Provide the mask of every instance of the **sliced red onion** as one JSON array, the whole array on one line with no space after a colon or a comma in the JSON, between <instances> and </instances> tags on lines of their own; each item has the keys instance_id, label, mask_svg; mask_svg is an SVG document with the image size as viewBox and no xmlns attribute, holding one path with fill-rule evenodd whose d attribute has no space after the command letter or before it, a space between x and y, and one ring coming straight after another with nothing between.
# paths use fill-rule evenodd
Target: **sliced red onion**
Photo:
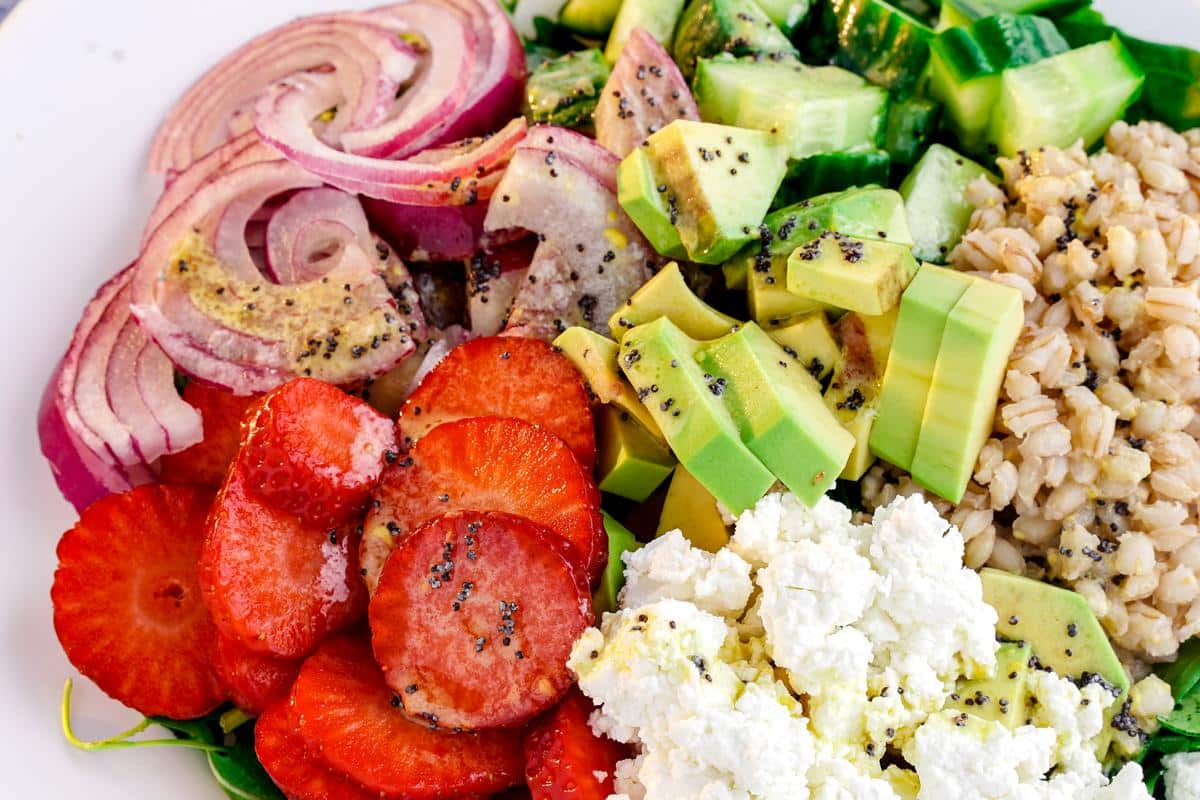
<instances>
[{"instance_id":1,"label":"sliced red onion","mask_svg":"<svg viewBox=\"0 0 1200 800\"><path fill-rule=\"evenodd\" d=\"M132 319L129 304L130 267L105 284L85 309L65 355L46 389L39 415L39 437L63 495L79 509L109 493L119 491L154 479L154 464L160 456L189 447L202 439L202 422L199 413L181 399L174 386L172 365Z\"/></svg>"},{"instance_id":2,"label":"sliced red onion","mask_svg":"<svg viewBox=\"0 0 1200 800\"><path fill-rule=\"evenodd\" d=\"M448 261L468 258L478 250L487 206L482 202L471 205L428 206L393 203L372 198L363 198L362 205L373 226L392 244L403 257L419 261Z\"/></svg>"},{"instance_id":3,"label":"sliced red onion","mask_svg":"<svg viewBox=\"0 0 1200 800\"><path fill-rule=\"evenodd\" d=\"M341 251L347 241L355 241L363 251L372 251L374 244L366 216L356 197L336 189L323 187L297 192L272 215L266 229L265 247L268 276L277 283L290 284L315 280L330 270L341 256Z\"/></svg>"},{"instance_id":4,"label":"sliced red onion","mask_svg":"<svg viewBox=\"0 0 1200 800\"><path fill-rule=\"evenodd\" d=\"M583 325L605 331L608 318L652 273L657 261L653 250L621 208L614 189L617 157L579 134L562 128L535 128L516 151L491 203L484 228L489 231L521 229L538 234L541 242L526 281L514 300L510 323L540 338L550 338L569 325Z\"/></svg>"},{"instance_id":5,"label":"sliced red onion","mask_svg":"<svg viewBox=\"0 0 1200 800\"><path fill-rule=\"evenodd\" d=\"M686 82L674 61L659 42L645 30L639 27L632 32L606 83L594 115L597 142L622 158L644 142L647 137L676 119L700 120L697 104Z\"/></svg>"},{"instance_id":6,"label":"sliced red onion","mask_svg":"<svg viewBox=\"0 0 1200 800\"><path fill-rule=\"evenodd\" d=\"M324 228L326 234L341 236L332 247L337 256L321 262L324 274L305 274L308 280L284 285L271 282L257 270L244 238L247 223L270 198L305 190L317 190L321 181L294 164L280 158L217 172L170 214L148 240L131 279L133 314L177 366L192 376L241 394L265 391L297 375L309 375L340 385L353 384L382 373L413 352L425 324L406 270L386 246L362 242L356 223ZM297 238L308 226L299 211L307 208L317 220L330 209L329 194L310 195L324 201L314 204L297 193L275 213L291 207L283 224ZM231 260L226 262L217 252L218 246ZM299 240L292 238L293 254Z\"/></svg>"}]
</instances>

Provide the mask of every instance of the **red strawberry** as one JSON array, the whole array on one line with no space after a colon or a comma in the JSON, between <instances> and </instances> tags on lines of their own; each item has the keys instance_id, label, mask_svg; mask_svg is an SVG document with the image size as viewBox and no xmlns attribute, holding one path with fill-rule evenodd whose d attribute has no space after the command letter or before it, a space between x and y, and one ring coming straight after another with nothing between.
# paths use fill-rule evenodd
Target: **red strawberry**
<instances>
[{"instance_id":1,"label":"red strawberry","mask_svg":"<svg viewBox=\"0 0 1200 800\"><path fill-rule=\"evenodd\" d=\"M77 524L63 535L58 545L58 564L51 593L56 633L71 663L109 695L142 713L184 719L202 716L221 704L228 697L213 671L211 660L217 634L202 601L196 566L205 531L205 517L213 497L209 491L185 487L147 485L99 500L85 510Z\"/></svg>"},{"instance_id":2,"label":"red strawberry","mask_svg":"<svg viewBox=\"0 0 1200 800\"><path fill-rule=\"evenodd\" d=\"M304 523L296 516L277 510L249 489L249 480L239 456L214 504L208 522L208 531L200 557L200 579L205 601L219 630L255 651L287 659L300 658L313 650L325 637L361 617L366 595L356 572L355 554L360 540L357 533L347 529L328 529Z\"/></svg>"},{"instance_id":3,"label":"red strawberry","mask_svg":"<svg viewBox=\"0 0 1200 800\"><path fill-rule=\"evenodd\" d=\"M255 723L255 751L266 772L290 800L379 800L381 794L368 791L345 776L329 768L318 760L307 755L304 741L299 732L290 702L286 699L268 708Z\"/></svg>"},{"instance_id":4,"label":"red strawberry","mask_svg":"<svg viewBox=\"0 0 1200 800\"><path fill-rule=\"evenodd\" d=\"M291 694L298 727L310 754L376 793L398 794L413 800L421 800L473 793L493 793L519 782L523 760L519 734L506 731L456 734L409 722L398 708L399 702L386 685L365 638L344 636L327 641L304 665Z\"/></svg>"},{"instance_id":5,"label":"red strawberry","mask_svg":"<svg viewBox=\"0 0 1200 800\"><path fill-rule=\"evenodd\" d=\"M211 387L192 380L183 390L183 398L200 412L203 422L204 440L178 453L166 455L161 460L161 480L165 482L216 488L220 486L240 446L243 422L247 411L259 397L255 396L236 396L227 390Z\"/></svg>"},{"instance_id":6,"label":"red strawberry","mask_svg":"<svg viewBox=\"0 0 1200 800\"><path fill-rule=\"evenodd\" d=\"M613 779L617 762L630 756L625 746L605 737L596 737L587 722L595 706L576 689L572 689L557 707L548 713L529 728L525 737L526 778L533 800L603 800L615 792Z\"/></svg>"},{"instance_id":7,"label":"red strawberry","mask_svg":"<svg viewBox=\"0 0 1200 800\"><path fill-rule=\"evenodd\" d=\"M215 671L236 706L251 714L261 714L264 710L282 700L286 699L300 667L300 661L281 659L255 652L236 640L224 635L218 634L213 660Z\"/></svg>"},{"instance_id":8,"label":"red strawberry","mask_svg":"<svg viewBox=\"0 0 1200 800\"><path fill-rule=\"evenodd\" d=\"M556 703L574 681L566 665L573 643L592 622L590 593L578 580L556 534L521 517L495 512L457 511L427 523L407 537L389 557L368 611L375 656L408 717L447 728L473 730L520 725Z\"/></svg>"},{"instance_id":9,"label":"red strawberry","mask_svg":"<svg viewBox=\"0 0 1200 800\"><path fill-rule=\"evenodd\" d=\"M274 506L318 526L332 527L345 523L361 512L387 461L396 457L395 429L391 421L362 401L325 382L301 377L268 393L249 422L243 453L249 484Z\"/></svg>"},{"instance_id":10,"label":"red strawberry","mask_svg":"<svg viewBox=\"0 0 1200 800\"><path fill-rule=\"evenodd\" d=\"M564 440L589 472L595 459L594 427L588 396L578 372L568 360L543 341L518 337L494 336L475 339L457 347L427 375L406 402L401 413L400 426L402 433L411 440L418 440L440 423L468 417L491 416L518 418L540 425Z\"/></svg>"},{"instance_id":11,"label":"red strawberry","mask_svg":"<svg viewBox=\"0 0 1200 800\"><path fill-rule=\"evenodd\" d=\"M581 560L582 571L590 583L602 572L607 558L607 542L599 509L600 498L588 472L582 468L562 441L538 426L515 419L484 417L449 422L432 430L385 472L366 521L362 559L363 576L373 589L385 559L397 541L423 523L449 511L461 509L501 511L523 516L552 530L575 547Z\"/></svg>"}]
</instances>

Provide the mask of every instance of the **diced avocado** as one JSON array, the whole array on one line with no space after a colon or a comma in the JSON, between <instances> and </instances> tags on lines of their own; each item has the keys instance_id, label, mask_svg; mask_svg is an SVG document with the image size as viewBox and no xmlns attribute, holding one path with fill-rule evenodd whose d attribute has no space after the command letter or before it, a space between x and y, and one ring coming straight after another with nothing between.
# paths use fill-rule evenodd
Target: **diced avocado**
<instances>
[{"instance_id":1,"label":"diced avocado","mask_svg":"<svg viewBox=\"0 0 1200 800\"><path fill-rule=\"evenodd\" d=\"M961 500L984 442L992 430L997 400L1009 357L1017 341L1024 319L1023 299L1017 289L985 280L972 282L953 308L946 321L911 469L914 481L955 504Z\"/></svg>"},{"instance_id":2,"label":"diced avocado","mask_svg":"<svg viewBox=\"0 0 1200 800\"><path fill-rule=\"evenodd\" d=\"M974 280L970 275L927 264L920 269L900 301L895 341L884 373L878 408L879 412L870 440L870 447L874 454L904 469L910 469L917 445L937 358L950 312Z\"/></svg>"},{"instance_id":3,"label":"diced avocado","mask_svg":"<svg viewBox=\"0 0 1200 800\"><path fill-rule=\"evenodd\" d=\"M885 185L890 178L891 156L887 151L876 149L864 149L850 152L823 153L790 162L783 182L773 201L773 207L787 206L818 195L859 187Z\"/></svg>"},{"instance_id":4,"label":"diced avocado","mask_svg":"<svg viewBox=\"0 0 1200 800\"><path fill-rule=\"evenodd\" d=\"M1065 677L1085 681L1097 676L1123 693L1129 688L1130 681L1105 632L1083 596L1070 590L992 568L985 568L980 571L984 600L998 612L997 634L1005 639L1028 643L1040 663Z\"/></svg>"},{"instance_id":5,"label":"diced avocado","mask_svg":"<svg viewBox=\"0 0 1200 800\"><path fill-rule=\"evenodd\" d=\"M800 26L804 21L811 10L812 0L756 0L757 4L785 36L791 36Z\"/></svg>"},{"instance_id":6,"label":"diced avocado","mask_svg":"<svg viewBox=\"0 0 1200 800\"><path fill-rule=\"evenodd\" d=\"M609 327L614 337L620 340L630 328L667 316L687 337L700 340L715 339L728 333L739 324L737 320L714 309L694 294L687 284L677 263L671 262L635 292L610 318Z\"/></svg>"},{"instance_id":7,"label":"diced avocado","mask_svg":"<svg viewBox=\"0 0 1200 800\"><path fill-rule=\"evenodd\" d=\"M746 445L775 476L807 505L813 505L835 481L845 464L854 445L853 437L843 429L823 403L820 386L810 374L754 323L748 323L738 330L703 347L699 355L701 365L710 379L710 390L724 400Z\"/></svg>"},{"instance_id":8,"label":"diced avocado","mask_svg":"<svg viewBox=\"0 0 1200 800\"><path fill-rule=\"evenodd\" d=\"M609 404L628 414L662 446L667 446L666 440L654 419L639 399L627 380L623 376L617 363L618 347L617 343L585 327L572 326L557 337L553 343L573 364L580 373L595 401L600 404Z\"/></svg>"},{"instance_id":9,"label":"diced avocado","mask_svg":"<svg viewBox=\"0 0 1200 800\"><path fill-rule=\"evenodd\" d=\"M626 42L634 29L641 27L667 48L671 47L676 26L685 4L685 0L623 0L612 26L604 53L605 57L609 64L615 64L624 48Z\"/></svg>"},{"instance_id":10,"label":"diced avocado","mask_svg":"<svg viewBox=\"0 0 1200 800\"><path fill-rule=\"evenodd\" d=\"M754 505L770 488L776 479L742 442L736 426L720 398L713 393L696 358L699 343L687 336L666 316L628 330L620 345L619 363L666 437L677 458L699 482L733 513L739 513Z\"/></svg>"},{"instance_id":11,"label":"diced avocado","mask_svg":"<svg viewBox=\"0 0 1200 800\"><path fill-rule=\"evenodd\" d=\"M867 341L873 360L877 381L881 382L886 369L893 346L899 311L898 305L884 314L875 316L861 314L857 315L862 322Z\"/></svg>"},{"instance_id":12,"label":"diced avocado","mask_svg":"<svg viewBox=\"0 0 1200 800\"><path fill-rule=\"evenodd\" d=\"M795 250L788 260L787 283L788 291L819 302L869 315L881 315L895 307L903 290L916 272L917 265L909 247L892 242L861 239L834 233L826 232L818 238Z\"/></svg>"},{"instance_id":13,"label":"diced avocado","mask_svg":"<svg viewBox=\"0 0 1200 800\"><path fill-rule=\"evenodd\" d=\"M641 545L629 530L606 512L601 511L608 542L608 562L593 597L593 609L597 616L616 611L619 593L624 584L624 565L622 559L624 553L637 550Z\"/></svg>"},{"instance_id":14,"label":"diced avocado","mask_svg":"<svg viewBox=\"0 0 1200 800\"><path fill-rule=\"evenodd\" d=\"M722 53L766 57L776 60L795 57L796 51L789 40L753 0L691 0L679 21L671 54L685 76L690 79L695 72L698 59Z\"/></svg>"},{"instance_id":15,"label":"diced avocado","mask_svg":"<svg viewBox=\"0 0 1200 800\"><path fill-rule=\"evenodd\" d=\"M617 167L618 200L624 210L658 253L669 258L684 259L687 255L673 221L677 214L668 201L668 185L659 181L647 150L643 148L635 148Z\"/></svg>"},{"instance_id":16,"label":"diced avocado","mask_svg":"<svg viewBox=\"0 0 1200 800\"><path fill-rule=\"evenodd\" d=\"M869 446L870 434L876 418L881 371L875 361L875 350L862 315L850 311L835 324L835 332L840 342L841 357L824 396L825 403L840 423L855 438L854 446L840 477L847 480L859 480L875 460Z\"/></svg>"},{"instance_id":17,"label":"diced avocado","mask_svg":"<svg viewBox=\"0 0 1200 800\"><path fill-rule=\"evenodd\" d=\"M918 259L944 264L951 248L958 243L968 228L973 207L967 200L965 194L967 186L979 177L990 177L990 173L983 167L940 144L934 144L927 151L901 185L900 192L905 201L910 229L914 240L913 253Z\"/></svg>"},{"instance_id":18,"label":"diced avocado","mask_svg":"<svg viewBox=\"0 0 1200 800\"><path fill-rule=\"evenodd\" d=\"M730 537L716 500L708 490L682 466L678 465L675 469L663 506L656 535L660 536L677 528L693 546L709 552L717 552L728 543Z\"/></svg>"},{"instance_id":19,"label":"diced avocado","mask_svg":"<svg viewBox=\"0 0 1200 800\"><path fill-rule=\"evenodd\" d=\"M813 67L797 64L720 56L699 61L693 89L703 120L775 133L784 143L791 158L799 159L818 154L877 148L883 144L889 98L886 91L841 68L829 66Z\"/></svg>"},{"instance_id":20,"label":"diced avocado","mask_svg":"<svg viewBox=\"0 0 1200 800\"><path fill-rule=\"evenodd\" d=\"M647 149L661 182L667 185L667 205L675 210L675 226L691 261L708 264L720 264L753 238L786 171L785 154L775 138L762 132L686 120L676 120L648 138Z\"/></svg>"},{"instance_id":21,"label":"diced avocado","mask_svg":"<svg viewBox=\"0 0 1200 800\"><path fill-rule=\"evenodd\" d=\"M824 313L818 312L780 326L768 330L769 335L782 346L786 353L798 361L808 373L818 380L823 380L831 374L840 363L841 355L839 347L833 336L827 317Z\"/></svg>"},{"instance_id":22,"label":"diced avocado","mask_svg":"<svg viewBox=\"0 0 1200 800\"><path fill-rule=\"evenodd\" d=\"M830 307L788 292L786 285L787 261L793 250L828 231L904 244L912 243L902 197L891 189L854 189L813 198L769 214L759 230L759 240L748 245L724 266L728 286L729 276L745 275L747 298L752 317L769 331L787 322L791 317L809 314Z\"/></svg>"},{"instance_id":23,"label":"diced avocado","mask_svg":"<svg viewBox=\"0 0 1200 800\"><path fill-rule=\"evenodd\" d=\"M992 677L972 680L960 679L947 703L948 707L957 709L983 719L1000 722L1012 730L1025 724L1031 659L1035 655L1030 645L1022 642L1003 642L997 650L995 671Z\"/></svg>"},{"instance_id":24,"label":"diced avocado","mask_svg":"<svg viewBox=\"0 0 1200 800\"><path fill-rule=\"evenodd\" d=\"M564 27L588 37L603 37L609 32L622 4L622 0L568 0L560 14L560 22Z\"/></svg>"},{"instance_id":25,"label":"diced avocado","mask_svg":"<svg viewBox=\"0 0 1200 800\"><path fill-rule=\"evenodd\" d=\"M591 117L609 75L609 68L598 48L569 52L559 57L544 61L532 71L526 84L526 111L532 122L576 128L590 128Z\"/></svg>"},{"instance_id":26,"label":"diced avocado","mask_svg":"<svg viewBox=\"0 0 1200 800\"><path fill-rule=\"evenodd\" d=\"M594 411L597 430L597 469L598 487L603 491L640 502L646 499L669 475L676 462L669 449L658 442L627 413L609 405L596 406Z\"/></svg>"}]
</instances>

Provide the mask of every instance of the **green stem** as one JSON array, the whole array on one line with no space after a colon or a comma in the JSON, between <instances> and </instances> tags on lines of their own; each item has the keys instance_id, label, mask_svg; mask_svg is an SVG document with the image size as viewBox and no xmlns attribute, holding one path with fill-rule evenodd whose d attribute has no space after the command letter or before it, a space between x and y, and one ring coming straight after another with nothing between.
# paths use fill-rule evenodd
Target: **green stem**
<instances>
[{"instance_id":1,"label":"green stem","mask_svg":"<svg viewBox=\"0 0 1200 800\"><path fill-rule=\"evenodd\" d=\"M229 734L254 718L241 709L237 708L232 708L221 715L219 719L219 725L223 733Z\"/></svg>"},{"instance_id":2,"label":"green stem","mask_svg":"<svg viewBox=\"0 0 1200 800\"><path fill-rule=\"evenodd\" d=\"M71 699L73 684L68 678L65 683L61 707L61 725L65 737L70 744L83 751L96 751L114 749L161 746L172 746L211 752L226 752L226 747L185 739L162 739L127 741L133 736L145 730L152 724L151 720L145 718L127 731L102 740L86 741L79 739L75 734L71 725Z\"/></svg>"}]
</instances>

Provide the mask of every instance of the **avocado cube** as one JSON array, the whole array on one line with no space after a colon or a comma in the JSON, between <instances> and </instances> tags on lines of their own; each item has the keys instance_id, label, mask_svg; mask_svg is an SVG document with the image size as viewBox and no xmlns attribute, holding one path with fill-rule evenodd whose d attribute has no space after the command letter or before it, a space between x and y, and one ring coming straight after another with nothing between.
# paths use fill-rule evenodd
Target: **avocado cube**
<instances>
[{"instance_id":1,"label":"avocado cube","mask_svg":"<svg viewBox=\"0 0 1200 800\"><path fill-rule=\"evenodd\" d=\"M660 181L667 186L667 207L675 210L674 223L690 260L706 264L720 264L754 237L782 180L786 167L785 153L775 138L766 133L688 120L676 120L648 138L646 146Z\"/></svg>"},{"instance_id":2,"label":"avocado cube","mask_svg":"<svg viewBox=\"0 0 1200 800\"><path fill-rule=\"evenodd\" d=\"M698 59L722 53L731 53L736 55L769 56L778 60L783 57L795 57L797 53L790 41L753 0L692 0L683 13L676 30L672 55L685 77L690 78L695 72Z\"/></svg>"},{"instance_id":3,"label":"avocado cube","mask_svg":"<svg viewBox=\"0 0 1200 800\"><path fill-rule=\"evenodd\" d=\"M674 224L678 212L668 206L667 185L659 181L648 153L644 148L635 148L619 165L617 170L618 200L624 210L659 254L674 259L684 259L687 255Z\"/></svg>"},{"instance_id":4,"label":"avocado cube","mask_svg":"<svg viewBox=\"0 0 1200 800\"><path fill-rule=\"evenodd\" d=\"M1024 319L1024 304L1018 289L979 279L971 284L950 312L944 330L911 469L914 481L955 504L961 500L984 442L992 430L997 401L1009 357L1017 341Z\"/></svg>"},{"instance_id":5,"label":"avocado cube","mask_svg":"<svg viewBox=\"0 0 1200 800\"><path fill-rule=\"evenodd\" d=\"M685 0L623 0L614 20L604 52L605 58L610 64L615 64L619 58L629 37L636 28L643 28L660 43L669 49L678 20L683 11Z\"/></svg>"},{"instance_id":6,"label":"avocado cube","mask_svg":"<svg viewBox=\"0 0 1200 800\"><path fill-rule=\"evenodd\" d=\"M885 241L873 241L827 232L820 237L795 250L788 259L787 288L791 292L809 299L876 317L890 311L898 302L901 293L917 270L916 262L907 246Z\"/></svg>"},{"instance_id":7,"label":"avocado cube","mask_svg":"<svg viewBox=\"0 0 1200 800\"><path fill-rule=\"evenodd\" d=\"M608 542L608 559L605 570L593 597L593 610L598 618L604 613L616 612L618 604L618 595L624 584L624 565L622 559L624 553L637 550L641 545L633 534L627 528L606 512L601 511Z\"/></svg>"},{"instance_id":8,"label":"avocado cube","mask_svg":"<svg viewBox=\"0 0 1200 800\"><path fill-rule=\"evenodd\" d=\"M751 317L770 331L799 317L806 317L816 313L836 310L832 306L788 291L786 283L787 277L787 256L776 256L758 262L748 273L746 282L747 304Z\"/></svg>"},{"instance_id":9,"label":"avocado cube","mask_svg":"<svg viewBox=\"0 0 1200 800\"><path fill-rule=\"evenodd\" d=\"M677 465L666 495L657 529L656 535L661 536L669 531L678 529L693 546L706 551L715 553L729 543L729 532L715 499L710 492L681 465Z\"/></svg>"},{"instance_id":10,"label":"avocado cube","mask_svg":"<svg viewBox=\"0 0 1200 800\"><path fill-rule=\"evenodd\" d=\"M1027 642L1004 642L997 649L995 671L991 677L971 680L960 678L947 703L948 707L958 709L981 719L1000 722L1010 729L1020 727L1025 721L1033 650Z\"/></svg>"},{"instance_id":11,"label":"avocado cube","mask_svg":"<svg viewBox=\"0 0 1200 800\"><path fill-rule=\"evenodd\" d=\"M845 431L824 404L819 383L756 324L750 322L738 330L701 348L700 364L712 379L710 385L712 392L722 397L740 431L743 442L776 477L807 505L812 506L832 485L844 467L854 445L853 437Z\"/></svg>"},{"instance_id":12,"label":"avocado cube","mask_svg":"<svg viewBox=\"0 0 1200 800\"><path fill-rule=\"evenodd\" d=\"M739 513L753 506L773 485L775 478L744 444L728 410L711 388L711 384L696 359L699 343L687 336L666 316L629 330L621 341L619 363L666 437L677 458L706 489L733 513Z\"/></svg>"},{"instance_id":13,"label":"avocado cube","mask_svg":"<svg viewBox=\"0 0 1200 800\"><path fill-rule=\"evenodd\" d=\"M813 377L820 381L828 377L837 367L841 359L840 349L833 335L826 314L818 312L798 319L780 327L770 328L768 332L772 339L782 346L785 352L800 363Z\"/></svg>"},{"instance_id":14,"label":"avocado cube","mask_svg":"<svg viewBox=\"0 0 1200 800\"><path fill-rule=\"evenodd\" d=\"M1129 688L1130 681L1103 628L1083 596L1073 591L1032 579L990 568L980 570L984 601L996 609L998 616L997 633L1001 638L1028 643L1040 663L1064 677L1079 680L1098 675L1122 693ZM1119 710L1119 702L1109 712Z\"/></svg>"},{"instance_id":15,"label":"avocado cube","mask_svg":"<svg viewBox=\"0 0 1200 800\"><path fill-rule=\"evenodd\" d=\"M619 344L587 328L573 325L555 339L554 345L578 370L595 402L601 404L611 404L621 411L628 414L663 447L667 446L666 439L656 423L621 372L617 362Z\"/></svg>"},{"instance_id":16,"label":"avocado cube","mask_svg":"<svg viewBox=\"0 0 1200 800\"><path fill-rule=\"evenodd\" d=\"M597 458L596 471L599 488L603 491L640 502L644 500L667 478L674 466L675 460L669 449L659 443L626 413L608 405L602 405L595 408L595 417L597 432Z\"/></svg>"},{"instance_id":17,"label":"avocado cube","mask_svg":"<svg viewBox=\"0 0 1200 800\"><path fill-rule=\"evenodd\" d=\"M840 478L858 481L874 461L874 457L869 448L869 439L876 417L881 370L877 364L875 353L881 348L871 340L880 335L879 331L872 332L864 316L850 311L835 324L835 333L840 342L841 357L824 396L825 403L840 423L854 437L854 445Z\"/></svg>"},{"instance_id":18,"label":"avocado cube","mask_svg":"<svg viewBox=\"0 0 1200 800\"><path fill-rule=\"evenodd\" d=\"M686 336L701 340L715 339L728 333L739 325L737 320L716 310L703 301L690 289L677 263L671 262L635 292L610 318L609 326L613 336L619 340L630 328L667 316Z\"/></svg>"},{"instance_id":19,"label":"avocado cube","mask_svg":"<svg viewBox=\"0 0 1200 800\"><path fill-rule=\"evenodd\" d=\"M874 454L906 470L911 468L937 359L950 311L975 279L964 273L927 264L922 267L902 296L895 339L884 374L879 403L879 414L870 439L870 447Z\"/></svg>"}]
</instances>

